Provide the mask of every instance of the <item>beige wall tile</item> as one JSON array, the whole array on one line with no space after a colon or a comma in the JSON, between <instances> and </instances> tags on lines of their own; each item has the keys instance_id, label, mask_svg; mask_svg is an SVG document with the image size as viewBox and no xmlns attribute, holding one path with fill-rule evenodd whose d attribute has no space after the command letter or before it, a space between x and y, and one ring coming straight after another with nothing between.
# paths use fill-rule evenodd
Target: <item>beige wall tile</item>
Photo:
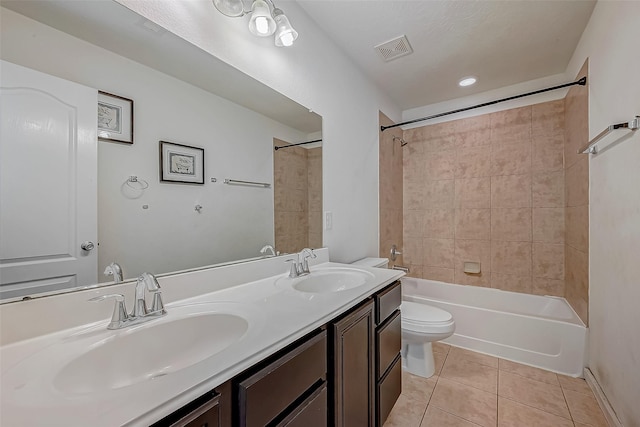
<instances>
[{"instance_id":1,"label":"beige wall tile","mask_svg":"<svg viewBox=\"0 0 640 427\"><path fill-rule=\"evenodd\" d=\"M454 269L452 268L433 267L427 266L422 267L422 277L423 279L439 281L449 283L454 283Z\"/></svg>"},{"instance_id":2,"label":"beige wall tile","mask_svg":"<svg viewBox=\"0 0 640 427\"><path fill-rule=\"evenodd\" d=\"M588 254L565 244L565 263L566 273L565 280L567 290L573 291L573 296L576 296L588 301Z\"/></svg>"},{"instance_id":3,"label":"beige wall tile","mask_svg":"<svg viewBox=\"0 0 640 427\"><path fill-rule=\"evenodd\" d=\"M586 156L564 171L566 174L566 206L577 206L589 204L589 167L588 158Z\"/></svg>"},{"instance_id":4,"label":"beige wall tile","mask_svg":"<svg viewBox=\"0 0 640 427\"><path fill-rule=\"evenodd\" d=\"M466 239L487 240L490 238L491 222L491 209L455 209L455 239Z\"/></svg>"},{"instance_id":5,"label":"beige wall tile","mask_svg":"<svg viewBox=\"0 0 640 427\"><path fill-rule=\"evenodd\" d=\"M448 134L439 136L429 137L425 140L425 153L432 152L450 150L454 150L456 145L456 135L453 133ZM453 131L453 129L449 129L449 131Z\"/></svg>"},{"instance_id":6,"label":"beige wall tile","mask_svg":"<svg viewBox=\"0 0 640 427\"><path fill-rule=\"evenodd\" d=\"M423 226L422 228L424 237L435 238L454 238L454 209L428 209L424 211L423 222Z\"/></svg>"},{"instance_id":7,"label":"beige wall tile","mask_svg":"<svg viewBox=\"0 0 640 427\"><path fill-rule=\"evenodd\" d=\"M532 244L529 242L519 242L491 241L491 272L496 273L507 274L522 277L532 275Z\"/></svg>"},{"instance_id":8,"label":"beige wall tile","mask_svg":"<svg viewBox=\"0 0 640 427\"><path fill-rule=\"evenodd\" d=\"M491 123L489 114L481 115L463 119L455 120L457 121L452 122L455 127L457 133L476 132L480 132L490 130Z\"/></svg>"},{"instance_id":9,"label":"beige wall tile","mask_svg":"<svg viewBox=\"0 0 640 427\"><path fill-rule=\"evenodd\" d=\"M527 293L532 293L532 280L531 276L524 276L526 277L496 273L491 273L491 287L497 289L514 292Z\"/></svg>"},{"instance_id":10,"label":"beige wall tile","mask_svg":"<svg viewBox=\"0 0 640 427\"><path fill-rule=\"evenodd\" d=\"M491 260L490 254L491 252L491 244L489 240L469 240L455 239L455 274L454 279L457 284L477 286L490 287ZM476 262L480 262L481 266L481 274L472 274L464 273L464 261Z\"/></svg>"},{"instance_id":11,"label":"beige wall tile","mask_svg":"<svg viewBox=\"0 0 640 427\"><path fill-rule=\"evenodd\" d=\"M454 267L454 239L435 239L425 238L423 241L423 266L435 267L452 268Z\"/></svg>"},{"instance_id":12,"label":"beige wall tile","mask_svg":"<svg viewBox=\"0 0 640 427\"><path fill-rule=\"evenodd\" d=\"M544 295L559 296L563 297L565 294L565 284L564 280L558 280L534 277L532 283L532 293L536 295Z\"/></svg>"},{"instance_id":13,"label":"beige wall tile","mask_svg":"<svg viewBox=\"0 0 640 427\"><path fill-rule=\"evenodd\" d=\"M423 237L423 220L425 211L419 210L403 210L403 235L408 237L419 238Z\"/></svg>"},{"instance_id":14,"label":"beige wall tile","mask_svg":"<svg viewBox=\"0 0 640 427\"><path fill-rule=\"evenodd\" d=\"M491 177L491 208L518 208L531 207L531 175L495 176Z\"/></svg>"},{"instance_id":15,"label":"beige wall tile","mask_svg":"<svg viewBox=\"0 0 640 427\"><path fill-rule=\"evenodd\" d=\"M589 314L588 305L588 295L586 296L569 283L569 281L565 281L565 298L569 303L576 313L585 324L587 326L589 325L588 312Z\"/></svg>"},{"instance_id":16,"label":"beige wall tile","mask_svg":"<svg viewBox=\"0 0 640 427\"><path fill-rule=\"evenodd\" d=\"M488 126L488 119L487 122L487 127L483 129L462 131L456 134L456 148L460 149L482 147L489 147L491 142L491 132Z\"/></svg>"},{"instance_id":17,"label":"beige wall tile","mask_svg":"<svg viewBox=\"0 0 640 427\"><path fill-rule=\"evenodd\" d=\"M423 258L424 254L423 249L423 238L409 238L405 237L403 243L403 258L405 263L413 264L422 265Z\"/></svg>"},{"instance_id":18,"label":"beige wall tile","mask_svg":"<svg viewBox=\"0 0 640 427\"><path fill-rule=\"evenodd\" d=\"M540 136L534 137L532 141L532 163L531 167L533 172L550 172L563 170L564 148L564 134L555 134L557 135Z\"/></svg>"},{"instance_id":19,"label":"beige wall tile","mask_svg":"<svg viewBox=\"0 0 640 427\"><path fill-rule=\"evenodd\" d=\"M583 252L588 252L589 236L589 205L582 205L580 206L572 206L566 208L567 233L566 240L567 244Z\"/></svg>"},{"instance_id":20,"label":"beige wall tile","mask_svg":"<svg viewBox=\"0 0 640 427\"><path fill-rule=\"evenodd\" d=\"M439 378L430 403L435 407L484 427L495 427L497 422L497 402L495 394L484 391L443 378Z\"/></svg>"},{"instance_id":21,"label":"beige wall tile","mask_svg":"<svg viewBox=\"0 0 640 427\"><path fill-rule=\"evenodd\" d=\"M589 139L589 128L588 130L589 115L588 111L589 105L589 86L572 86L565 98L565 168L572 166L578 159L586 157L585 155L577 154L577 150ZM589 67L587 58L577 77L587 76Z\"/></svg>"},{"instance_id":22,"label":"beige wall tile","mask_svg":"<svg viewBox=\"0 0 640 427\"><path fill-rule=\"evenodd\" d=\"M491 240L516 241L531 241L532 235L532 217L531 208L509 208L505 209L491 209Z\"/></svg>"},{"instance_id":23,"label":"beige wall tile","mask_svg":"<svg viewBox=\"0 0 640 427\"><path fill-rule=\"evenodd\" d=\"M445 151L439 151L429 152L425 154L425 161L423 166L424 172L424 180L432 180L453 179L456 165L456 150L447 150Z\"/></svg>"},{"instance_id":24,"label":"beige wall tile","mask_svg":"<svg viewBox=\"0 0 640 427\"><path fill-rule=\"evenodd\" d=\"M498 112L490 114L491 130L491 138L492 144L498 144L531 139L531 127L532 109L530 105L525 107L517 108Z\"/></svg>"},{"instance_id":25,"label":"beige wall tile","mask_svg":"<svg viewBox=\"0 0 640 427\"><path fill-rule=\"evenodd\" d=\"M427 181L423 184L423 204L422 202L423 209L433 209L454 208L454 179L449 180Z\"/></svg>"},{"instance_id":26,"label":"beige wall tile","mask_svg":"<svg viewBox=\"0 0 640 427\"><path fill-rule=\"evenodd\" d=\"M532 135L534 136L545 135L564 134L564 99L532 105Z\"/></svg>"},{"instance_id":27,"label":"beige wall tile","mask_svg":"<svg viewBox=\"0 0 640 427\"><path fill-rule=\"evenodd\" d=\"M498 397L498 427L574 427L571 420L543 411L503 397Z\"/></svg>"},{"instance_id":28,"label":"beige wall tile","mask_svg":"<svg viewBox=\"0 0 640 427\"><path fill-rule=\"evenodd\" d=\"M405 211L416 210L424 210L424 195L425 189L423 183L410 181L405 181L403 187L403 207Z\"/></svg>"},{"instance_id":29,"label":"beige wall tile","mask_svg":"<svg viewBox=\"0 0 640 427\"><path fill-rule=\"evenodd\" d=\"M490 172L492 176L501 175L509 175L526 174L531 172L531 142L527 140L512 144L500 144L491 146L491 167Z\"/></svg>"},{"instance_id":30,"label":"beige wall tile","mask_svg":"<svg viewBox=\"0 0 640 427\"><path fill-rule=\"evenodd\" d=\"M409 268L410 272L406 275L409 277L418 278L423 278L423 268L422 264L413 264L406 262L405 262L404 266Z\"/></svg>"},{"instance_id":31,"label":"beige wall tile","mask_svg":"<svg viewBox=\"0 0 640 427\"><path fill-rule=\"evenodd\" d=\"M571 419L567 406L565 402L562 390L559 385L553 385L530 379L504 371L500 371L498 385L498 395L501 397L511 399L532 407L560 416L564 418Z\"/></svg>"},{"instance_id":32,"label":"beige wall tile","mask_svg":"<svg viewBox=\"0 0 640 427\"><path fill-rule=\"evenodd\" d=\"M564 207L565 203L564 202L564 174L561 170L557 172L539 173L532 176L532 197L533 207Z\"/></svg>"},{"instance_id":33,"label":"beige wall tile","mask_svg":"<svg viewBox=\"0 0 640 427\"><path fill-rule=\"evenodd\" d=\"M455 208L491 208L491 181L489 177L483 178L455 179Z\"/></svg>"},{"instance_id":34,"label":"beige wall tile","mask_svg":"<svg viewBox=\"0 0 640 427\"><path fill-rule=\"evenodd\" d=\"M533 276L559 280L564 279L564 252L565 244L533 243L533 250L532 254L533 266Z\"/></svg>"},{"instance_id":35,"label":"beige wall tile","mask_svg":"<svg viewBox=\"0 0 640 427\"><path fill-rule=\"evenodd\" d=\"M474 147L472 148L461 148L456 151L456 162L455 178L473 178L491 176L491 152L484 147Z\"/></svg>"},{"instance_id":36,"label":"beige wall tile","mask_svg":"<svg viewBox=\"0 0 640 427\"><path fill-rule=\"evenodd\" d=\"M564 243L565 239L565 208L533 208L532 213L532 233L533 241L537 241L551 243Z\"/></svg>"}]
</instances>

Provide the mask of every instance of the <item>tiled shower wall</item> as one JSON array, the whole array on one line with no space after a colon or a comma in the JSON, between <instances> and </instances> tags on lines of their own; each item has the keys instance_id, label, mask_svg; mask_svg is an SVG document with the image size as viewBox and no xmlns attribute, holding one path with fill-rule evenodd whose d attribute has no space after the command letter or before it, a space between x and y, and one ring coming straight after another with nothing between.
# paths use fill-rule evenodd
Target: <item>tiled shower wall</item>
<instances>
[{"instance_id":1,"label":"tiled shower wall","mask_svg":"<svg viewBox=\"0 0 640 427\"><path fill-rule=\"evenodd\" d=\"M278 251L288 253L298 252L306 247L317 248L322 246L322 159L321 148L309 149L298 147L293 147L282 150L274 151L274 212L275 246ZM274 139L274 145L287 145L285 141Z\"/></svg>"},{"instance_id":2,"label":"tiled shower wall","mask_svg":"<svg viewBox=\"0 0 640 427\"><path fill-rule=\"evenodd\" d=\"M564 276L565 226L565 192L563 164L564 140L564 100L550 102L444 123L406 130L403 138L410 143L403 150L403 236L404 262L411 267L411 276L462 284L490 287L519 292L564 296ZM463 272L464 261L481 262L481 271L478 275Z\"/></svg>"},{"instance_id":3,"label":"tiled shower wall","mask_svg":"<svg viewBox=\"0 0 640 427\"><path fill-rule=\"evenodd\" d=\"M402 130L397 128L380 132L379 139L379 192L380 226L379 257L384 258L389 258L391 246L395 244L401 251L403 238L403 163L403 150L408 147L401 147L400 141L393 141L393 136L402 137ZM379 125L388 126L394 124L387 116L379 112ZM403 259L400 255L394 262L390 260L390 264L403 265Z\"/></svg>"},{"instance_id":4,"label":"tiled shower wall","mask_svg":"<svg viewBox=\"0 0 640 427\"><path fill-rule=\"evenodd\" d=\"M584 322L588 324L588 299L589 271L588 267L589 229L589 154L577 154L578 148L584 145L589 139L588 86L573 86L565 98L565 114L566 118L565 133L565 215L566 229L565 252L565 292L564 296ZM577 78L587 76L588 70L588 60L583 66Z\"/></svg>"}]
</instances>

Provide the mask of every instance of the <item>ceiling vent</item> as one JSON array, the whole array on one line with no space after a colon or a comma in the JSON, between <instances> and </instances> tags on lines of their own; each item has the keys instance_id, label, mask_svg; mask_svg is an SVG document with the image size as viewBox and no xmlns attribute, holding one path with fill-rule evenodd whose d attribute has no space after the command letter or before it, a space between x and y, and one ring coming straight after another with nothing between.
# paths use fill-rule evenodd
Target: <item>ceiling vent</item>
<instances>
[{"instance_id":1,"label":"ceiling vent","mask_svg":"<svg viewBox=\"0 0 640 427\"><path fill-rule=\"evenodd\" d=\"M375 46L375 49L379 56L386 62L388 62L395 59L409 54L413 52L413 51L406 36L404 35L400 37Z\"/></svg>"}]
</instances>

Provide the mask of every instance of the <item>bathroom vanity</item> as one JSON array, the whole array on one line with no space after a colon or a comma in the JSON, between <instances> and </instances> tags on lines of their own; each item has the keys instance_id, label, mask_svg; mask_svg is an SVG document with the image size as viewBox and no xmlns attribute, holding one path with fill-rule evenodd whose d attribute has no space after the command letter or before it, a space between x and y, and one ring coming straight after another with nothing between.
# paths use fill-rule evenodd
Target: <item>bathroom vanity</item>
<instances>
[{"instance_id":1,"label":"bathroom vanity","mask_svg":"<svg viewBox=\"0 0 640 427\"><path fill-rule=\"evenodd\" d=\"M10 425L35 425L50 424L108 426L120 425L239 426L285 425L292 426L381 426L400 393L400 291L398 271L330 263L325 248L311 264L311 275L290 279L282 258L271 258L247 263L159 277L168 315L144 324L114 331L105 329L113 306L109 303L88 303L88 298L122 292L129 302L135 285L129 283L1 305L2 327L1 361L2 365L0 423ZM33 322L34 312L52 322Z\"/></svg>"}]
</instances>

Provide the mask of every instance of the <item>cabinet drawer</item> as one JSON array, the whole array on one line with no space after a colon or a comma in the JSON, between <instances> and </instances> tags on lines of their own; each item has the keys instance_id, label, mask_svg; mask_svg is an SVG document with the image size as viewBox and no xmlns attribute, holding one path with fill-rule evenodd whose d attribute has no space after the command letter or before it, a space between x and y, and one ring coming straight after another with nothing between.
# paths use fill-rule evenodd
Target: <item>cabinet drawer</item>
<instances>
[{"instance_id":1,"label":"cabinet drawer","mask_svg":"<svg viewBox=\"0 0 640 427\"><path fill-rule=\"evenodd\" d=\"M220 424L220 396L218 395L212 399L203 404L171 425L171 427L218 427Z\"/></svg>"},{"instance_id":2,"label":"cabinet drawer","mask_svg":"<svg viewBox=\"0 0 640 427\"><path fill-rule=\"evenodd\" d=\"M400 307L402 299L401 289L401 285L400 281L397 281L375 295L376 307L376 324L378 325L383 322L391 314Z\"/></svg>"},{"instance_id":3,"label":"cabinet drawer","mask_svg":"<svg viewBox=\"0 0 640 427\"><path fill-rule=\"evenodd\" d=\"M376 379L380 379L391 365L401 350L401 319L400 310L396 310L383 324L376 332L376 353L378 357L376 369Z\"/></svg>"},{"instance_id":4,"label":"cabinet drawer","mask_svg":"<svg viewBox=\"0 0 640 427\"><path fill-rule=\"evenodd\" d=\"M239 418L241 427L265 426L319 381L326 380L326 363L327 345L326 330L318 334L244 380L238 384L239 402Z\"/></svg>"},{"instance_id":5,"label":"cabinet drawer","mask_svg":"<svg viewBox=\"0 0 640 427\"><path fill-rule=\"evenodd\" d=\"M400 395L402 387L402 372L401 368L402 364L400 355L394 360L392 367L389 370L384 378L378 383L377 398L377 412L376 425L381 426L383 425Z\"/></svg>"},{"instance_id":6,"label":"cabinet drawer","mask_svg":"<svg viewBox=\"0 0 640 427\"><path fill-rule=\"evenodd\" d=\"M326 383L317 390L297 407L293 411L290 415L285 418L282 422L277 424L277 427L325 427L328 425L327 420L327 413L328 409L327 402L327 390Z\"/></svg>"}]
</instances>

